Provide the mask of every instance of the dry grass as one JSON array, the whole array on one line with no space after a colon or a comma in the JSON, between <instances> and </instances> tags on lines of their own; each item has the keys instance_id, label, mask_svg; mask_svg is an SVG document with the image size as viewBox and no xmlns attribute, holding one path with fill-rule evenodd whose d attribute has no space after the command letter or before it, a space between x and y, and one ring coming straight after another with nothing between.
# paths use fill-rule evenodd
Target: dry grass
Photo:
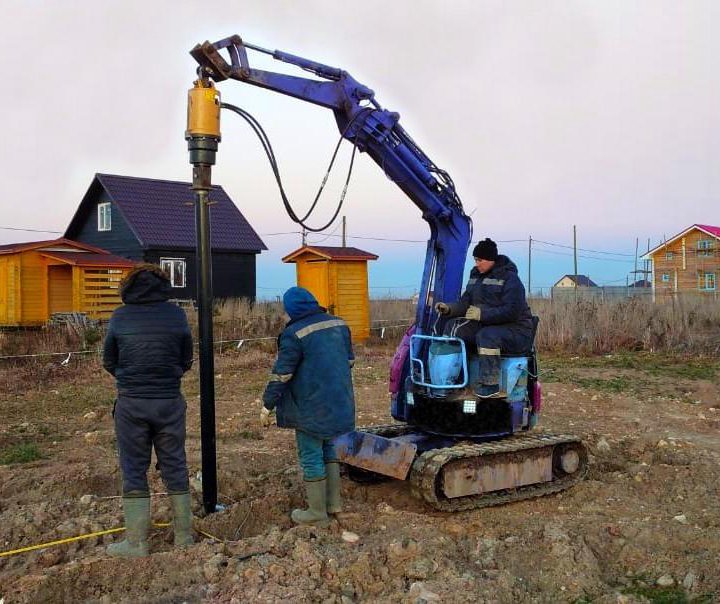
<instances>
[{"instance_id":1,"label":"dry grass","mask_svg":"<svg viewBox=\"0 0 720 604\"><path fill-rule=\"evenodd\" d=\"M533 312L541 318L536 344L540 350L589 354L605 353L621 351L642 351L671 353L720 355L720 304L714 300L691 298L687 297L656 304L637 298L603 302L592 300L565 301L537 300L532 302Z\"/></svg>"},{"instance_id":2,"label":"dry grass","mask_svg":"<svg viewBox=\"0 0 720 604\"><path fill-rule=\"evenodd\" d=\"M602 302L591 300L566 301L534 300L531 307L541 320L537 340L538 349L544 352L579 354L597 354L627 351L643 351L668 354L720 356L720 305L713 300L677 299L667 303L657 304L638 299ZM66 356L42 356L31 358L0 359L0 392L14 393L30 384L59 383L68 369L92 376L102 372L98 355L104 328L49 326L34 330L0 331L0 356L33 355L52 352L90 350L89 354L73 355L66 367L60 365ZM275 353L275 338L288 319L278 302L249 303L243 300L227 300L217 305L214 315L214 329L217 353L220 359L227 355L245 368L266 366ZM370 339L362 347L363 352L372 355L374 349L394 348L414 316L415 308L410 300L382 299L371 301L372 330ZM192 328L196 332L196 315L191 310L188 314ZM241 348L237 349L237 340L247 340Z\"/></svg>"}]
</instances>

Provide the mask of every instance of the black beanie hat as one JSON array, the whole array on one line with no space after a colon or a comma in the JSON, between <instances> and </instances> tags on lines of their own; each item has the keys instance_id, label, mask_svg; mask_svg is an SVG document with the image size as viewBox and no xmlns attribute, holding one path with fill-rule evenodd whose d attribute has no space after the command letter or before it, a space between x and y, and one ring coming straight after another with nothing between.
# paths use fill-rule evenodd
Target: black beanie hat
<instances>
[{"instance_id":1,"label":"black beanie hat","mask_svg":"<svg viewBox=\"0 0 720 604\"><path fill-rule=\"evenodd\" d=\"M498 257L498 252L496 243L490 239L486 238L478 243L473 250L473 257L485 260L496 261Z\"/></svg>"}]
</instances>

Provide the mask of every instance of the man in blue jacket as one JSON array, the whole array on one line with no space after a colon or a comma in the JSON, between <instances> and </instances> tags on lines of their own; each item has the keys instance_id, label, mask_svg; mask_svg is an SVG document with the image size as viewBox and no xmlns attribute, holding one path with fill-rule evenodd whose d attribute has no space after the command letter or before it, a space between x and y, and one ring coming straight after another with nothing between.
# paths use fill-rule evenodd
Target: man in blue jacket
<instances>
[{"instance_id":1,"label":"man in blue jacket","mask_svg":"<svg viewBox=\"0 0 720 604\"><path fill-rule=\"evenodd\" d=\"M341 512L339 463L332 441L334 437L355 430L355 410L351 371L354 359L349 328L342 319L328 314L309 291L300 287L292 287L283 295L283 303L290 320L278 338L278 354L263 396L261 422L266 426L270 424L272 412L276 412L278 427L295 429L299 461L305 481L308 510L292 510L291 519L298 524L310 524L324 527L329 524L328 514Z\"/></svg>"},{"instance_id":2,"label":"man in blue jacket","mask_svg":"<svg viewBox=\"0 0 720 604\"><path fill-rule=\"evenodd\" d=\"M113 413L123 482L123 505L126 528L125 540L108 546L108 553L113 556L132 557L149 555L147 538L150 524L150 497L147 476L153 445L161 474L170 497L173 513L174 542L177 547L193 543L191 531L191 502L185 451L186 403L180 391L181 376L191 368L193 351L192 337L184 311L170 302L171 288L167 274L156 265L142 264L130 271L121 284L121 295L124 305L115 310L110 320L104 344L103 367L116 378L118 395Z\"/></svg>"},{"instance_id":3,"label":"man in blue jacket","mask_svg":"<svg viewBox=\"0 0 720 604\"><path fill-rule=\"evenodd\" d=\"M517 274L517 267L507 256L499 255L496 243L487 237L473 248L475 266L471 271L469 280L461 299L455 303L438 302L435 307L438 313L449 318L463 317L464 321L456 322L455 335L471 346L477 346L480 363L480 378L477 393L480 397L487 398L503 397L506 393L500 392L500 354L526 354L532 346L533 330L532 314L526 300L525 289Z\"/></svg>"}]
</instances>

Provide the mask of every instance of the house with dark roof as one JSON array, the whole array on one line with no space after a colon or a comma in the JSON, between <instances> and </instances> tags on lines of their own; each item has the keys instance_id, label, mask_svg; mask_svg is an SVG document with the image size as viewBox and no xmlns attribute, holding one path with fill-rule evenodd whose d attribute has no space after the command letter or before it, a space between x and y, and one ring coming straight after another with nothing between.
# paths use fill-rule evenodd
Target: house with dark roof
<instances>
[{"instance_id":1,"label":"house with dark roof","mask_svg":"<svg viewBox=\"0 0 720 604\"><path fill-rule=\"evenodd\" d=\"M108 250L112 254L136 261L158 264L170 274L175 299L196 299L196 248L194 198L190 183L97 173L93 179L64 234L66 238ZM214 185L209 193L212 261L213 290L215 298L246 297L254 300L256 294L256 257L266 246L221 186Z\"/></svg>"},{"instance_id":2,"label":"house with dark roof","mask_svg":"<svg viewBox=\"0 0 720 604\"><path fill-rule=\"evenodd\" d=\"M703 224L693 224L650 250L642 258L652 262L652 290L654 296L661 296L692 292L704 295L716 296L720 274L720 227Z\"/></svg>"},{"instance_id":3,"label":"house with dark roof","mask_svg":"<svg viewBox=\"0 0 720 604\"><path fill-rule=\"evenodd\" d=\"M587 275L576 275L566 274L554 284L554 288L577 287L598 287L596 283L591 280Z\"/></svg>"}]
</instances>

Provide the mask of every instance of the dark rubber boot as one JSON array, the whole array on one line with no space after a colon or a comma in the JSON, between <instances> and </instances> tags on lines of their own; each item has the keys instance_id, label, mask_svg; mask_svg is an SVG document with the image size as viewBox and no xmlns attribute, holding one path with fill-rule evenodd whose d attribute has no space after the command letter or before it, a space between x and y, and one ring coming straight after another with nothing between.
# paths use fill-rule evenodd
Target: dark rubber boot
<instances>
[{"instance_id":1,"label":"dark rubber boot","mask_svg":"<svg viewBox=\"0 0 720 604\"><path fill-rule=\"evenodd\" d=\"M340 462L330 462L325 465L327 478L327 514L336 514L342 512L341 490L340 467Z\"/></svg>"},{"instance_id":2,"label":"dark rubber boot","mask_svg":"<svg viewBox=\"0 0 720 604\"><path fill-rule=\"evenodd\" d=\"M191 499L190 493L185 493L181 494L172 494L170 497L173 513L174 546L179 547L187 546L194 543L192 532L192 522Z\"/></svg>"},{"instance_id":3,"label":"dark rubber boot","mask_svg":"<svg viewBox=\"0 0 720 604\"><path fill-rule=\"evenodd\" d=\"M329 525L330 520L327 515L327 479L312 481L305 481L306 493L308 505L308 509L304 510L296 509L292 511L291 516L292 520L297 524L312 525L325 528Z\"/></svg>"},{"instance_id":4,"label":"dark rubber boot","mask_svg":"<svg viewBox=\"0 0 720 604\"><path fill-rule=\"evenodd\" d=\"M150 497L123 497L123 505L126 533L126 538L120 542L111 544L107 548L107 553L112 556L121 557L141 557L149 555L149 548L147 539L150 525Z\"/></svg>"}]
</instances>

